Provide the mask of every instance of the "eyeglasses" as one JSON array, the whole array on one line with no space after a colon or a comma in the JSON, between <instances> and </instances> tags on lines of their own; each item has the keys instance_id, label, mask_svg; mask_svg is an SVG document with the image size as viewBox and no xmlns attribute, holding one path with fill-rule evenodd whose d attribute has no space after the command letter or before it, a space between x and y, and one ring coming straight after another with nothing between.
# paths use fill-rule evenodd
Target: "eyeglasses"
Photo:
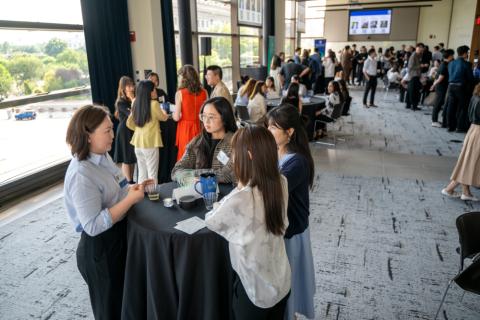
<instances>
[{"instance_id":1,"label":"eyeglasses","mask_svg":"<svg viewBox=\"0 0 480 320\"><path fill-rule=\"evenodd\" d=\"M210 122L214 121L218 119L218 116L207 115L205 114L200 114L199 117L200 121L205 122Z\"/></svg>"}]
</instances>

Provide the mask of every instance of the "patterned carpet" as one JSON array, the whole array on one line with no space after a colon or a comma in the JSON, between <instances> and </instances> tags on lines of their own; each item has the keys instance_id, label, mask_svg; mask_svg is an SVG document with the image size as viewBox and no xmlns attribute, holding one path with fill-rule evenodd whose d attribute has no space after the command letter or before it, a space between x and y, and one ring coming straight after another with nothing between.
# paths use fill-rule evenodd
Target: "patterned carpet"
<instances>
[{"instance_id":1,"label":"patterned carpet","mask_svg":"<svg viewBox=\"0 0 480 320\"><path fill-rule=\"evenodd\" d=\"M445 129L431 127L431 107L425 107L420 111L414 112L405 108L405 104L398 102L398 95L394 90L386 95L381 89L377 89L376 98L376 104L380 107L365 109L362 104L363 88L354 87L349 90L353 99L351 110L352 117L345 117L345 124L341 130L346 134L352 134L352 128L351 119L355 123L353 128L354 138L349 137L346 144L339 144L337 148L372 150L396 153L404 153L420 155L433 155L458 157L462 144L457 141L463 141L465 133L450 133Z\"/></svg>"},{"instance_id":2,"label":"patterned carpet","mask_svg":"<svg viewBox=\"0 0 480 320\"><path fill-rule=\"evenodd\" d=\"M459 246L455 222L456 217L465 211L480 210L480 204L474 205L457 200L446 199L439 194L443 183L387 178L347 177L326 173L317 176L311 199L311 237L315 263L317 290L315 299L317 319L432 319L448 281L458 269L459 256L454 250ZM480 297L468 293L460 303L463 291L454 285L447 298L445 316L439 319L480 319Z\"/></svg>"}]
</instances>

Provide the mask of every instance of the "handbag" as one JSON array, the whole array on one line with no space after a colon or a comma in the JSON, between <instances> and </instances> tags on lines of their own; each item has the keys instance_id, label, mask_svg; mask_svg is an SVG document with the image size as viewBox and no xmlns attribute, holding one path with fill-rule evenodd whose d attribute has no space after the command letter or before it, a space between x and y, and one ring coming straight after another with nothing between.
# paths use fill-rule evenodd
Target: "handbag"
<instances>
[{"instance_id":1,"label":"handbag","mask_svg":"<svg viewBox=\"0 0 480 320\"><path fill-rule=\"evenodd\" d=\"M426 106L434 106L435 102L437 98L437 94L434 90L433 92L430 92L428 96L424 99L424 103L422 103Z\"/></svg>"}]
</instances>

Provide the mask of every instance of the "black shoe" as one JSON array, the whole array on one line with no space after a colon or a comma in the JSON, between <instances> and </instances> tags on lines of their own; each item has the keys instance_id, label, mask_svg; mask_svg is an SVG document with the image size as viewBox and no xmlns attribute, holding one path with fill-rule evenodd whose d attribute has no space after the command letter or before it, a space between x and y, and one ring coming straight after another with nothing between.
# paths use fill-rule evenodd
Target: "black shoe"
<instances>
[{"instance_id":1,"label":"black shoe","mask_svg":"<svg viewBox=\"0 0 480 320\"><path fill-rule=\"evenodd\" d=\"M452 129L448 128L447 131L450 132L454 132L455 130L456 129Z\"/></svg>"},{"instance_id":2,"label":"black shoe","mask_svg":"<svg viewBox=\"0 0 480 320\"><path fill-rule=\"evenodd\" d=\"M406 109L411 109L411 107L409 106L405 106Z\"/></svg>"},{"instance_id":3,"label":"black shoe","mask_svg":"<svg viewBox=\"0 0 480 320\"><path fill-rule=\"evenodd\" d=\"M459 133L466 133L467 131L468 130L456 129L456 132Z\"/></svg>"},{"instance_id":4,"label":"black shoe","mask_svg":"<svg viewBox=\"0 0 480 320\"><path fill-rule=\"evenodd\" d=\"M416 107L412 108L413 111L417 111L422 110L422 108Z\"/></svg>"}]
</instances>

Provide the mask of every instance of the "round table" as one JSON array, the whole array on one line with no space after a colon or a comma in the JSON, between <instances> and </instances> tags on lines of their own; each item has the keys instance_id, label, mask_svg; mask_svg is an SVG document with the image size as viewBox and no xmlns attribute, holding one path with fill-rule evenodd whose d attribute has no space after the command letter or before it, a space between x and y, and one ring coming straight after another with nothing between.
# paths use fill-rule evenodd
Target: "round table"
<instances>
[{"instance_id":1,"label":"round table","mask_svg":"<svg viewBox=\"0 0 480 320\"><path fill-rule=\"evenodd\" d=\"M306 116L308 119L306 126L306 129L308 137L311 141L314 137L314 126L316 117L315 112L324 108L325 108L326 104L326 98L322 96L316 96L308 97L309 101L307 102L302 101L302 115ZM266 99L267 105L267 110L269 111L274 108L280 105L281 101L281 98L274 99Z\"/></svg>"},{"instance_id":2,"label":"round table","mask_svg":"<svg viewBox=\"0 0 480 320\"><path fill-rule=\"evenodd\" d=\"M302 98L302 115L306 116L308 119L306 126L307 135L310 140L313 140L314 136L314 126L316 117L315 112L324 108L325 108L326 102L326 98L319 96L313 96L308 98L309 100L308 102L304 102ZM277 107L280 103L281 99L267 99L267 109L269 110L272 108Z\"/></svg>"},{"instance_id":3,"label":"round table","mask_svg":"<svg viewBox=\"0 0 480 320\"><path fill-rule=\"evenodd\" d=\"M127 243L128 243L122 312L122 319L231 319L232 270L229 258L228 241L206 228L190 235L174 228L177 222L196 216L204 219L207 211L202 199L199 199L197 206L189 211L182 210L177 204L170 208L164 208L162 198L171 197L172 191L177 186L176 182L160 185L160 201L150 201L147 197L131 209L127 217ZM227 194L233 189L232 185L220 185L220 196Z\"/></svg>"}]
</instances>

